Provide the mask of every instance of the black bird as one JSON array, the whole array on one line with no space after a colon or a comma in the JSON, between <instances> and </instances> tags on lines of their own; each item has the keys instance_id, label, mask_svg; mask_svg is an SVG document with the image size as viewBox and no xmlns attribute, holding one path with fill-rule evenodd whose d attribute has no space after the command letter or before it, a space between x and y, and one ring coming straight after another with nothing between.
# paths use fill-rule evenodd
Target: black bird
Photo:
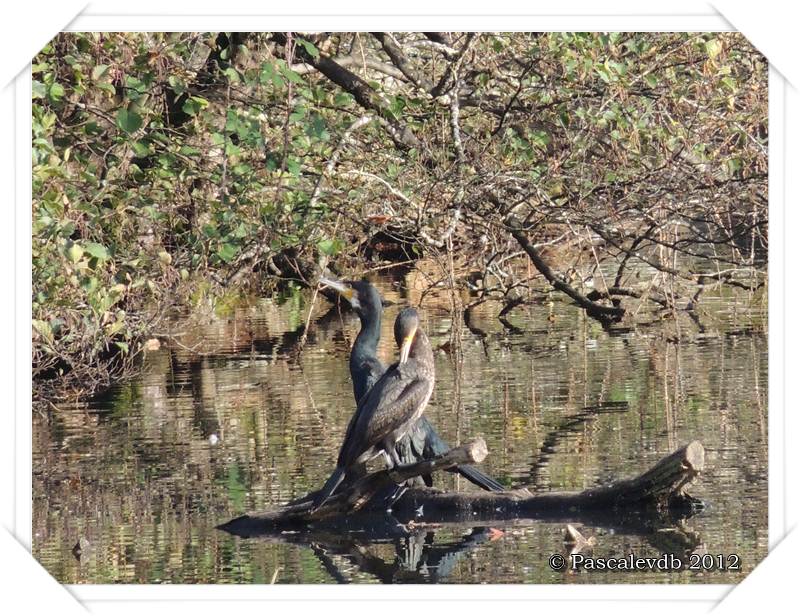
<instances>
[{"instance_id":1,"label":"black bird","mask_svg":"<svg viewBox=\"0 0 800 616\"><path fill-rule=\"evenodd\" d=\"M315 508L319 507L334 492L351 467L364 463L383 452L390 467L403 464L395 447L422 415L433 391L435 376L433 354L427 337L420 327L419 315L414 308L405 308L397 316L394 327L395 340L400 350L399 360L388 368L359 403L355 414L350 422L338 457L336 469L315 499Z\"/></svg>"},{"instance_id":2,"label":"black bird","mask_svg":"<svg viewBox=\"0 0 800 616\"><path fill-rule=\"evenodd\" d=\"M381 297L375 287L367 281L339 281L321 277L320 282L333 289L348 300L360 318L361 328L352 349L349 362L354 394L357 404L384 372L385 368L377 356L377 348L380 337L382 309ZM447 452L450 448L440 437L426 417L422 416L397 446L398 453L403 463L410 463L424 459L429 459ZM505 489L502 485L476 468L468 465L460 465L454 470L479 487L488 491L501 491ZM425 475L424 480L428 486L432 486L432 478Z\"/></svg>"},{"instance_id":3,"label":"black bird","mask_svg":"<svg viewBox=\"0 0 800 616\"><path fill-rule=\"evenodd\" d=\"M366 281L351 281L341 282L337 280L321 277L319 282L333 289L348 300L360 318L361 327L351 351L349 365L353 386L354 397L357 405L387 369L376 356L381 333L382 301L380 295L374 286Z\"/></svg>"}]
</instances>

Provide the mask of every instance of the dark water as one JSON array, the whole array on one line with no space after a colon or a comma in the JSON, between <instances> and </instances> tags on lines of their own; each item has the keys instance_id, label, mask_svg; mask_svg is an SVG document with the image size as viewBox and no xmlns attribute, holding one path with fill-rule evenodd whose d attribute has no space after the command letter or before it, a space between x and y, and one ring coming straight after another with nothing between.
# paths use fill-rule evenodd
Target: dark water
<instances>
[{"instance_id":1,"label":"dark water","mask_svg":"<svg viewBox=\"0 0 800 616\"><path fill-rule=\"evenodd\" d=\"M682 316L680 342L676 342L676 325L670 321L611 336L573 307L557 300L515 310L504 325L495 318L500 306L483 304L453 330L447 296L427 295L423 305L425 326L437 351L437 387L426 414L451 444L483 435L491 453L482 466L504 484L547 490L579 490L640 472L679 446L697 438L706 446L706 472L690 491L709 507L687 520L644 533L611 525L580 528L595 539L594 557L659 556L663 551L740 556L740 571L554 573L547 564L550 554L563 553L564 523L520 522L497 525L402 529L403 538L368 539L360 535L305 541L300 537L239 539L214 527L249 510L269 508L320 486L332 467L353 403L346 358L357 329L357 319L318 300L305 348L298 354L299 333L307 317L310 294L281 304L264 299L234 308L207 309L175 325L179 340L147 354L145 374L92 403L64 409L47 423L36 417L33 432L33 554L62 583L314 583L353 582L562 583L729 583L743 578L767 553L767 373L766 304L746 297L708 297L701 310L702 331ZM396 303L385 314L382 357L392 360L391 327L399 306L420 299L413 276L378 282L384 296ZM464 480L448 475L437 479L447 489L473 490ZM72 548L80 539L84 549L78 558Z\"/></svg>"}]
</instances>

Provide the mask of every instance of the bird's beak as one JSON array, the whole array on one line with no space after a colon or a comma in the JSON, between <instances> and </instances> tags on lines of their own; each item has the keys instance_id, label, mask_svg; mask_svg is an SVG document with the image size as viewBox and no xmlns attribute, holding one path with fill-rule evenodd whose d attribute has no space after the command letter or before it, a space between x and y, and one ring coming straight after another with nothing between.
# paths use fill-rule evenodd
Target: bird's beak
<instances>
[{"instance_id":1,"label":"bird's beak","mask_svg":"<svg viewBox=\"0 0 800 616\"><path fill-rule=\"evenodd\" d=\"M354 289L348 285L340 281L322 276L321 276L318 283L331 288L337 292L350 302L353 307L357 307L358 305L357 295Z\"/></svg>"},{"instance_id":2,"label":"bird's beak","mask_svg":"<svg viewBox=\"0 0 800 616\"><path fill-rule=\"evenodd\" d=\"M410 351L411 346L413 342L417 329L415 326L410 333L405 337L402 343L400 351L400 358L399 363L403 364L407 362Z\"/></svg>"}]
</instances>

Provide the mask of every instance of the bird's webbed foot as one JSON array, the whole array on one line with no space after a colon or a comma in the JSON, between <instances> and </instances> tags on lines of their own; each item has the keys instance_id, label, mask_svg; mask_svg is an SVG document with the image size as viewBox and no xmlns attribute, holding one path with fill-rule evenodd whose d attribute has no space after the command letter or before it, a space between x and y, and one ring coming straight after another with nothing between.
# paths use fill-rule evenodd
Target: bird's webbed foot
<instances>
[{"instance_id":1,"label":"bird's webbed foot","mask_svg":"<svg viewBox=\"0 0 800 616\"><path fill-rule=\"evenodd\" d=\"M383 450L386 457L389 468L394 468L402 465L401 459L395 448L394 444L390 444L386 443Z\"/></svg>"}]
</instances>

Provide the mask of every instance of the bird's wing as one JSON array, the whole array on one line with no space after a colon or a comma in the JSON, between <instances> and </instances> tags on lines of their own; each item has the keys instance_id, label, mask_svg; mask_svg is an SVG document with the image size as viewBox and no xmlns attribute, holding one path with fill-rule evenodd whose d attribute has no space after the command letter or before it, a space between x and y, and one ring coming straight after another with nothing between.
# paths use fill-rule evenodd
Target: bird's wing
<instances>
[{"instance_id":1,"label":"bird's wing","mask_svg":"<svg viewBox=\"0 0 800 616\"><path fill-rule=\"evenodd\" d=\"M350 419L347 427L341 452L343 452L347 443L352 439L352 433L360 415L362 405L358 404L364 400L371 389L380 379L386 371L386 368L380 360L376 357L368 357L358 365L357 371L351 368L351 374L353 378L354 391L357 407ZM342 462L342 454L340 451L339 461Z\"/></svg>"},{"instance_id":2,"label":"bird's wing","mask_svg":"<svg viewBox=\"0 0 800 616\"><path fill-rule=\"evenodd\" d=\"M384 374L362 400L351 422L339 456L340 464L350 465L368 448L379 443L390 433L398 428L413 415L416 407L430 392L431 385L427 380L411 376L397 364L393 364Z\"/></svg>"},{"instance_id":3,"label":"bird's wing","mask_svg":"<svg viewBox=\"0 0 800 616\"><path fill-rule=\"evenodd\" d=\"M340 451L338 461L339 465L349 466L365 451L374 443L369 440L369 435L365 432L370 421L371 414L384 396L379 392L390 392L396 389L395 382L399 381L401 376L397 369L397 364L393 364L378 380L361 399L348 425L347 431Z\"/></svg>"},{"instance_id":4,"label":"bird's wing","mask_svg":"<svg viewBox=\"0 0 800 616\"><path fill-rule=\"evenodd\" d=\"M369 417L366 433L368 441L372 443L379 442L392 432L400 427L411 419L419 407L430 394L431 385L428 380L415 376L409 380L403 379L398 379L390 383L390 387L384 389L385 393L379 400L370 400L374 404L365 410L365 418Z\"/></svg>"},{"instance_id":5,"label":"bird's wing","mask_svg":"<svg viewBox=\"0 0 800 616\"><path fill-rule=\"evenodd\" d=\"M386 368L377 357L372 356L365 359L359 364L356 371L351 370L351 374L353 378L354 390L354 394L357 404L362 401L376 383L385 372Z\"/></svg>"},{"instance_id":6,"label":"bird's wing","mask_svg":"<svg viewBox=\"0 0 800 616\"><path fill-rule=\"evenodd\" d=\"M397 364L394 364L377 378L375 382L357 402L357 407L349 421L339 454L337 462L339 466L349 467L363 451L369 447L362 444L366 442L364 431L365 424L364 416L373 405L366 404L373 389L377 387L384 389L385 381L399 378L396 369ZM383 369L381 362L375 358L376 363Z\"/></svg>"}]
</instances>

